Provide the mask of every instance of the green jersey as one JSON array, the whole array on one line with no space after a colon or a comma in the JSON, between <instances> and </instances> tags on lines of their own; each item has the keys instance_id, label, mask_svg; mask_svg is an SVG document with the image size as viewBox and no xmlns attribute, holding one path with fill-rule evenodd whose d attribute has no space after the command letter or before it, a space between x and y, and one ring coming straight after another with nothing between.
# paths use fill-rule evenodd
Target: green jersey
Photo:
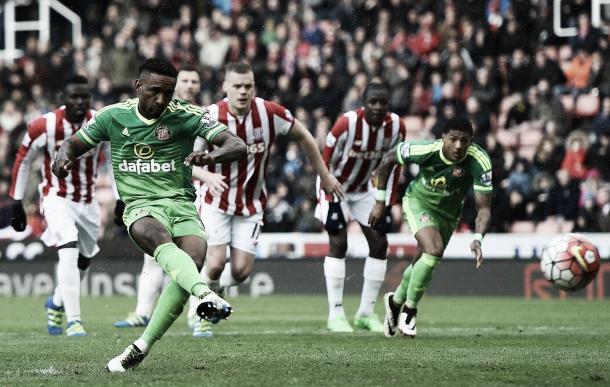
<instances>
[{"instance_id":1,"label":"green jersey","mask_svg":"<svg viewBox=\"0 0 610 387\"><path fill-rule=\"evenodd\" d=\"M92 147L103 141L110 141L114 177L120 197L128 205L138 200L179 199L194 201L195 192L192 182L192 168L184 164L185 157L192 152L195 139L200 136L210 142L217 134L226 129L225 125L212 121L208 113L201 108L178 99L173 99L158 119L147 119L138 112L138 99L134 98L105 107L80 130L76 134L81 141Z\"/></svg>"},{"instance_id":2,"label":"green jersey","mask_svg":"<svg viewBox=\"0 0 610 387\"><path fill-rule=\"evenodd\" d=\"M464 198L472 185L475 191L492 194L492 167L490 159L486 152L479 145L471 144L464 158L455 162L448 160L442 153L443 140L435 141L413 141L398 143L397 148L397 159L402 166L405 162L418 164L420 169L418 174L408 187L406 193L407 197L416 197L432 210L448 217L458 219L461 215Z\"/></svg>"}]
</instances>

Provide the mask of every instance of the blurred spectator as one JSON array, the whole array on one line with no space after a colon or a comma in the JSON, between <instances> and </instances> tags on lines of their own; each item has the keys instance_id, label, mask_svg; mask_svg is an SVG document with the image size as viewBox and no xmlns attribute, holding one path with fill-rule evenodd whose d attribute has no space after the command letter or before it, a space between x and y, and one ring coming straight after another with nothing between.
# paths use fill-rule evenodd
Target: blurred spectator
<instances>
[{"instance_id":1,"label":"blurred spectator","mask_svg":"<svg viewBox=\"0 0 610 387\"><path fill-rule=\"evenodd\" d=\"M536 97L537 90L533 87L528 90L528 94L527 97L524 93L520 93L517 100L511 107L508 112L506 122L506 127L508 128L516 126L522 123L531 119L532 115L532 107L529 101Z\"/></svg>"},{"instance_id":2,"label":"blurred spectator","mask_svg":"<svg viewBox=\"0 0 610 387\"><path fill-rule=\"evenodd\" d=\"M587 138L585 133L577 130L571 133L566 140L566 152L561 164L561 169L567 170L570 178L580 180L584 179L587 173L587 169L585 163L585 159L587 148Z\"/></svg>"},{"instance_id":3,"label":"blurred spectator","mask_svg":"<svg viewBox=\"0 0 610 387\"><path fill-rule=\"evenodd\" d=\"M595 143L590 146L586 153L586 168L598 170L603 180L606 181L610 181L610 127L608 127L600 134Z\"/></svg>"},{"instance_id":4,"label":"blurred spectator","mask_svg":"<svg viewBox=\"0 0 610 387\"><path fill-rule=\"evenodd\" d=\"M558 170L556 174L557 182L551 194L551 199L553 202L553 214L561 217L566 220L575 220L578 214L578 204L580 192L579 183L575 180L571 178L566 170Z\"/></svg>"},{"instance_id":5,"label":"blurred spectator","mask_svg":"<svg viewBox=\"0 0 610 387\"><path fill-rule=\"evenodd\" d=\"M538 172L544 172L551 173L558 170L564 157L564 145L557 141L556 137L547 135L543 137L537 147L533 160L533 167Z\"/></svg>"},{"instance_id":6,"label":"blurred spectator","mask_svg":"<svg viewBox=\"0 0 610 387\"><path fill-rule=\"evenodd\" d=\"M600 189L597 194L597 204L600 210L598 217L599 232L610 232L610 186L606 185Z\"/></svg>"},{"instance_id":7,"label":"blurred spectator","mask_svg":"<svg viewBox=\"0 0 610 387\"><path fill-rule=\"evenodd\" d=\"M564 84L566 80L564 75L559 66L554 60L549 59L545 53L544 48L540 47L536 51L534 59L534 63L530 71L530 85L537 85L542 79L546 79L550 85Z\"/></svg>"},{"instance_id":8,"label":"blurred spectator","mask_svg":"<svg viewBox=\"0 0 610 387\"><path fill-rule=\"evenodd\" d=\"M580 13L578 17L577 35L571 39L570 45L573 51L583 50L588 53L592 53L599 49L599 41L601 37L600 31L597 29L592 27L589 16L585 13Z\"/></svg>"},{"instance_id":9,"label":"blurred spectator","mask_svg":"<svg viewBox=\"0 0 610 387\"><path fill-rule=\"evenodd\" d=\"M603 97L602 103L601 110L591 123L591 130L595 135L599 137L603 132L610 129L610 96Z\"/></svg>"}]
</instances>

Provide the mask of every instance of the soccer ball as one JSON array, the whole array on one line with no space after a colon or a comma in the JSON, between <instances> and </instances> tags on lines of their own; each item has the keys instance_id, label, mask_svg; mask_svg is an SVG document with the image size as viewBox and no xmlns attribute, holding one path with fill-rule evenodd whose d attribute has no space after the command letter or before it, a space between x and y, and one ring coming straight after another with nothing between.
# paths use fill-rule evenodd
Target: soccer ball
<instances>
[{"instance_id":1,"label":"soccer ball","mask_svg":"<svg viewBox=\"0 0 610 387\"><path fill-rule=\"evenodd\" d=\"M543 249L540 265L545 278L554 284L554 286L562 290L572 291L584 288L587 285L595 278L600 267L600 256L597 248L593 244L580 234L569 233L563 234L550 241L547 246Z\"/></svg>"}]
</instances>

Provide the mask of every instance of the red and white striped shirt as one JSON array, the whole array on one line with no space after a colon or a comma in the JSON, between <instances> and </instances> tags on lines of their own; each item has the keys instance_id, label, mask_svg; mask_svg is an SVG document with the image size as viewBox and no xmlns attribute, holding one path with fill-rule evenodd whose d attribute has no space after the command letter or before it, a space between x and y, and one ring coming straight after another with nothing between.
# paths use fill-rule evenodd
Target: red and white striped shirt
<instances>
[{"instance_id":1,"label":"red and white striped shirt","mask_svg":"<svg viewBox=\"0 0 610 387\"><path fill-rule=\"evenodd\" d=\"M265 208L267 200L267 193L265 181L269 159L269 151L274 142L276 135L287 134L293 126L294 118L288 109L276 103L259 98L253 98L250 111L244 117L237 117L229 112L227 98L207 107L212 119L226 125L229 131L244 140L247 146L247 157L242 160L207 167L210 172L222 174L229 187L220 197L214 197L209 192L205 192L204 201L230 215L247 216L262 212Z\"/></svg>"},{"instance_id":2,"label":"red and white striped shirt","mask_svg":"<svg viewBox=\"0 0 610 387\"><path fill-rule=\"evenodd\" d=\"M348 112L338 119L327 136L325 147L323 153L323 159L331 172L342 183L346 193L365 192L372 189L371 178L372 173L380 164L384 154L405 138L406 130L398 115L391 113L387 113L382 126L378 128L372 128L367 122L364 116L364 107ZM397 198L397 185L400 174L400 169L395 167L388 182L387 190L392 192L389 199L389 203L395 203Z\"/></svg>"},{"instance_id":3,"label":"red and white striped shirt","mask_svg":"<svg viewBox=\"0 0 610 387\"><path fill-rule=\"evenodd\" d=\"M43 154L44 158L41 168L42 181L38 186L41 197L52 196L62 197L75 202L90 203L95 196L95 182L97 174L97 167L102 155L101 149L102 145L98 145L74 162L71 172L66 178L57 178L51 171L51 167L55 153L59 148L64 140L68 138L79 129L90 119L95 115L95 111L91 110L87 111L85 119L79 124L70 123L65 117L65 105L56 110L48 113L30 123L19 150L12 171L12 183L8 194L16 200L22 200L26 189L29 171L32 162L38 154Z\"/></svg>"}]
</instances>

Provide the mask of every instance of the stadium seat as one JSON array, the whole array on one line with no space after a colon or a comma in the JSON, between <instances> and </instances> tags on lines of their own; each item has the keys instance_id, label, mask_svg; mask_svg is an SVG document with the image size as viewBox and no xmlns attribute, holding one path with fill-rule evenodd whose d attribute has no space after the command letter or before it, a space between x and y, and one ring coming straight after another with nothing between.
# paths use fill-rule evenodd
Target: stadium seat
<instances>
[{"instance_id":1,"label":"stadium seat","mask_svg":"<svg viewBox=\"0 0 610 387\"><path fill-rule=\"evenodd\" d=\"M520 145L517 152L519 156L520 157L527 160L527 161L532 162L536 153L537 147L535 146L528 146Z\"/></svg>"},{"instance_id":2,"label":"stadium seat","mask_svg":"<svg viewBox=\"0 0 610 387\"><path fill-rule=\"evenodd\" d=\"M518 142L518 138L517 134L509 130L501 129L499 129L496 135L497 141L505 148L514 148L517 146Z\"/></svg>"},{"instance_id":3,"label":"stadium seat","mask_svg":"<svg viewBox=\"0 0 610 387\"><path fill-rule=\"evenodd\" d=\"M569 95L563 95L559 98L563 106L565 111L569 114L573 113L575 105L574 98L573 96Z\"/></svg>"},{"instance_id":4,"label":"stadium seat","mask_svg":"<svg viewBox=\"0 0 610 387\"><path fill-rule=\"evenodd\" d=\"M598 96L591 94L583 94L577 97L576 102L575 113L577 117L592 117L596 115L599 111L600 105L600 101Z\"/></svg>"},{"instance_id":5,"label":"stadium seat","mask_svg":"<svg viewBox=\"0 0 610 387\"><path fill-rule=\"evenodd\" d=\"M569 233L573 231L575 222L571 220L563 220L561 223L561 232L564 233Z\"/></svg>"},{"instance_id":6,"label":"stadium seat","mask_svg":"<svg viewBox=\"0 0 610 387\"><path fill-rule=\"evenodd\" d=\"M531 221L516 221L510 226L509 231L511 233L533 233L535 230L535 223Z\"/></svg>"},{"instance_id":7,"label":"stadium seat","mask_svg":"<svg viewBox=\"0 0 610 387\"><path fill-rule=\"evenodd\" d=\"M542 132L536 128L528 127L528 129L525 129L520 132L519 140L520 146L531 147L536 147L540 142L543 136Z\"/></svg>"},{"instance_id":8,"label":"stadium seat","mask_svg":"<svg viewBox=\"0 0 610 387\"><path fill-rule=\"evenodd\" d=\"M544 221L540 222L536 225L536 231L534 231L538 234L557 234L561 232L561 223L554 219L549 218Z\"/></svg>"},{"instance_id":9,"label":"stadium seat","mask_svg":"<svg viewBox=\"0 0 610 387\"><path fill-rule=\"evenodd\" d=\"M560 47L559 52L559 61L562 62L567 62L571 60L572 56L572 50L570 46L571 45L564 45Z\"/></svg>"},{"instance_id":10,"label":"stadium seat","mask_svg":"<svg viewBox=\"0 0 610 387\"><path fill-rule=\"evenodd\" d=\"M425 131L424 127L424 123L421 117L417 116L407 116L402 119L405 126L406 132L406 139L418 139L423 138L422 132Z\"/></svg>"}]
</instances>

